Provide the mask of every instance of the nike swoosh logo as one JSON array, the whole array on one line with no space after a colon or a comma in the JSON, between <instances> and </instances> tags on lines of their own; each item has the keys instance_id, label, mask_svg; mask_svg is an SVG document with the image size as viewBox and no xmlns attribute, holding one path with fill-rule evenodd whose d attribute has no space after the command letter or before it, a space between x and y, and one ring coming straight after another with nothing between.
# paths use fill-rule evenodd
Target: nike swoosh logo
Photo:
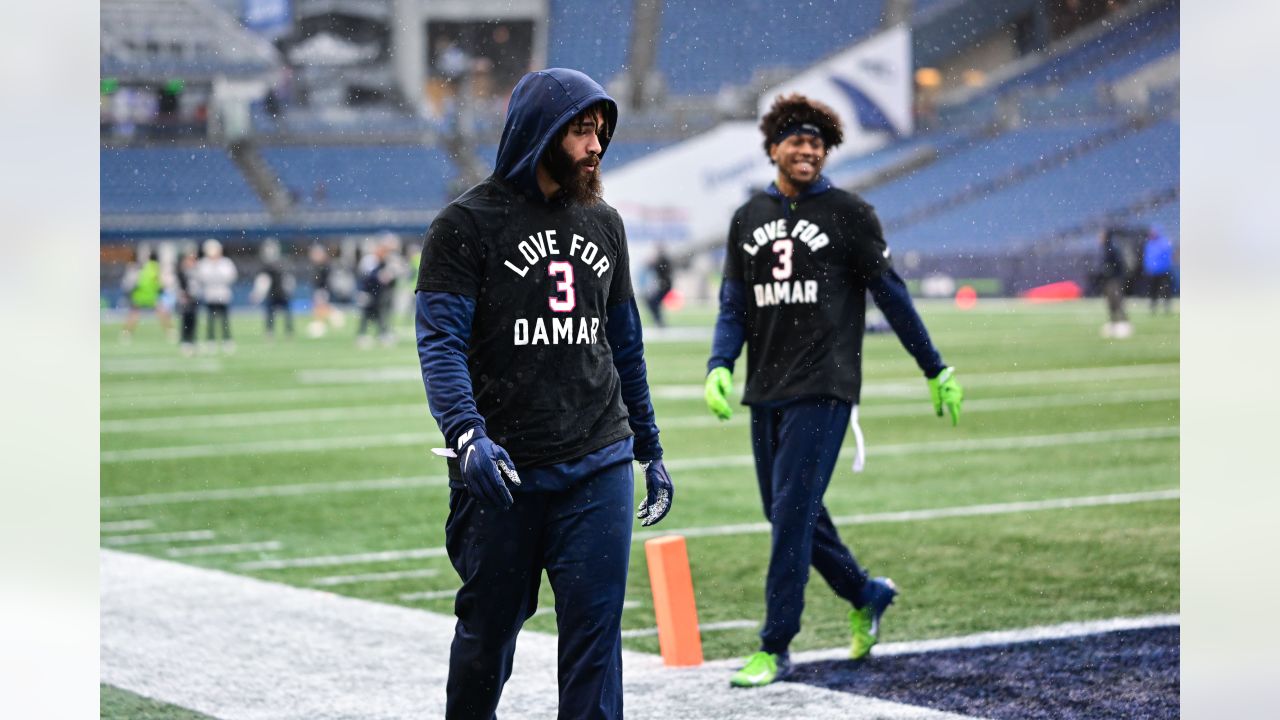
<instances>
[{"instance_id":1,"label":"nike swoosh logo","mask_svg":"<svg viewBox=\"0 0 1280 720\"><path fill-rule=\"evenodd\" d=\"M760 671L762 672L752 675L746 677L747 680L752 683L756 683L767 678L770 672L767 671Z\"/></svg>"},{"instance_id":2,"label":"nike swoosh logo","mask_svg":"<svg viewBox=\"0 0 1280 720\"><path fill-rule=\"evenodd\" d=\"M468 466L470 456L474 453L475 449L475 445L471 445L473 446L468 447L467 451L464 456L463 471L465 472Z\"/></svg>"}]
</instances>

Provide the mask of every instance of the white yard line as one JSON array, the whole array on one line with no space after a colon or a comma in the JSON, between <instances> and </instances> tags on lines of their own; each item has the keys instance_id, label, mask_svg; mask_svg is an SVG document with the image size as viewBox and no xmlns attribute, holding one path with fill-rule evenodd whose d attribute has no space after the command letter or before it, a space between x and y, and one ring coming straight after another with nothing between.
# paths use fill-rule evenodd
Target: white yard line
<instances>
[{"instance_id":1,"label":"white yard line","mask_svg":"<svg viewBox=\"0 0 1280 720\"><path fill-rule=\"evenodd\" d=\"M399 600L412 602L419 601L430 601L450 599L454 598L457 592L456 588L452 589L427 591L420 591L404 593L397 596Z\"/></svg>"},{"instance_id":2,"label":"white yard line","mask_svg":"<svg viewBox=\"0 0 1280 720\"><path fill-rule=\"evenodd\" d=\"M372 395L396 395L393 388L374 390L369 385L357 383L344 387L315 385L301 388L234 390L211 392L193 392L189 389L176 389L172 392L136 392L131 388L105 384L100 402L101 410L135 410L155 408L217 407L242 404L265 405L324 399L330 401L337 398L367 399ZM1031 370L990 373L967 373L961 368L961 380L972 387L1012 387L1028 385L1057 385L1074 383L1169 378L1178 378L1180 371L1179 363L1147 364L1049 370ZM919 395L924 382L918 377L877 377L873 375L863 387L863 397L913 397ZM704 389L700 383L651 385L651 394L658 399L702 399ZM399 372L406 386L414 385L414 392L404 394L403 399L422 399L421 379L416 369L387 368L373 371L376 377L387 377L387 371ZM352 369L335 368L307 372L325 373L321 377L337 377L337 373L350 373ZM366 368L353 372L369 372Z\"/></svg>"},{"instance_id":3,"label":"white yard line","mask_svg":"<svg viewBox=\"0 0 1280 720\"><path fill-rule=\"evenodd\" d=\"M141 519L139 520L127 520L108 522L100 522L100 532L105 533L124 532L128 532L151 529L154 525L153 520Z\"/></svg>"},{"instance_id":4,"label":"white yard line","mask_svg":"<svg viewBox=\"0 0 1280 720\"><path fill-rule=\"evenodd\" d=\"M416 476L364 480L255 486L188 491L180 491L123 496L108 496L100 499L101 508L118 508L172 504L294 496L407 489L448 485L447 476Z\"/></svg>"},{"instance_id":5,"label":"white yard line","mask_svg":"<svg viewBox=\"0 0 1280 720\"><path fill-rule=\"evenodd\" d=\"M330 587L349 584L364 584L396 581L406 579L416 579L433 577L439 574L439 570L434 568L422 568L420 569L360 574L327 576L316 578L310 581L311 586L322 587Z\"/></svg>"},{"instance_id":6,"label":"white yard line","mask_svg":"<svg viewBox=\"0 0 1280 720\"><path fill-rule=\"evenodd\" d=\"M736 629L758 628L761 623L756 620L732 620L710 623L699 623L699 633ZM652 637L658 635L658 629L654 627L623 630L621 634L623 638Z\"/></svg>"},{"instance_id":7,"label":"white yard line","mask_svg":"<svg viewBox=\"0 0 1280 720\"><path fill-rule=\"evenodd\" d=\"M218 373L224 369L219 361L210 359L202 360L175 358L104 358L101 362L101 372L105 375L129 375L179 373Z\"/></svg>"},{"instance_id":8,"label":"white yard line","mask_svg":"<svg viewBox=\"0 0 1280 720\"><path fill-rule=\"evenodd\" d=\"M106 536L101 539L101 544L105 546L117 547L147 544L212 540L215 535L213 531L207 530L196 530L192 531L185 531Z\"/></svg>"},{"instance_id":9,"label":"white yard line","mask_svg":"<svg viewBox=\"0 0 1280 720\"><path fill-rule=\"evenodd\" d=\"M284 546L278 541L263 541L246 543L170 548L165 553L171 557L184 557L238 554L251 552L278 551Z\"/></svg>"},{"instance_id":10,"label":"white yard line","mask_svg":"<svg viewBox=\"0 0 1280 720\"><path fill-rule=\"evenodd\" d=\"M1175 500L1181 497L1178 489L1029 501L888 512L834 517L832 522L840 526L923 521L954 517L967 517ZM236 569L244 571L267 570L303 567L325 567L399 561L448 556L445 547L435 547L298 558L251 561L238 564ZM654 537L673 535L696 537L770 533L772 529L767 522L729 525L693 527L634 532L632 542L641 542ZM401 599L432 599L424 597L407 597Z\"/></svg>"},{"instance_id":11,"label":"white yard line","mask_svg":"<svg viewBox=\"0 0 1280 720\"><path fill-rule=\"evenodd\" d=\"M100 679L103 683L226 720L330 720L373 717L389 720L443 716L449 647L456 619L426 611L381 604L106 550L100 553ZM812 720L927 719L961 717L953 714L794 683L780 683L748 692L728 689L726 671L715 664L679 669L664 668L657 656L623 651L626 716L631 720L772 720L804 717ZM556 637L525 630L517 646L515 666L498 711L498 717L551 718L556 714Z\"/></svg>"},{"instance_id":12,"label":"white yard line","mask_svg":"<svg viewBox=\"0 0 1280 720\"><path fill-rule=\"evenodd\" d=\"M235 413L166 416L124 420L105 420L100 423L100 433L147 432L218 428L260 427L264 426L331 422L347 422L361 420L399 419L407 417L429 418L429 413L425 402L391 405L374 405Z\"/></svg>"},{"instance_id":13,"label":"white yard line","mask_svg":"<svg viewBox=\"0 0 1280 720\"><path fill-rule=\"evenodd\" d=\"M111 450L100 452L101 464L241 455L310 452L419 445L426 448L440 445L440 435L433 433L394 433L366 436L294 439ZM900 454L904 452L935 452L965 450L998 450L1115 441L1127 439L1149 439L1178 436L1178 427L1166 426L1066 433L1049 435L939 441L879 446L869 445L868 456ZM733 455L698 458L674 459L666 464L670 468L697 468L723 466L749 466L754 462L750 455ZM853 448L846 448L840 456L852 456Z\"/></svg>"},{"instance_id":14,"label":"white yard line","mask_svg":"<svg viewBox=\"0 0 1280 720\"><path fill-rule=\"evenodd\" d=\"M420 445L425 449L432 442L438 442L439 434L417 433L399 433L367 436L295 439L145 448L127 450L103 451L100 456L100 463L105 464L128 462L183 459L206 457L221 457L233 455L269 454L359 449L375 447L386 447Z\"/></svg>"},{"instance_id":15,"label":"white yard line","mask_svg":"<svg viewBox=\"0 0 1280 720\"><path fill-rule=\"evenodd\" d=\"M100 433L158 432L218 428L243 428L288 425L429 417L425 402L410 403L327 407L235 413L191 414L100 421ZM964 407L965 413L1095 405L1104 405L1177 400L1181 394L1178 387L1086 394L1045 394L1007 398L970 400ZM862 405L862 414L869 418L921 415L928 409L928 398L913 385L912 392L920 398L913 402ZM660 428L714 427L725 424L706 413L681 416L663 415ZM749 413L745 409L726 424L741 425L749 421ZM702 399L699 387L697 398Z\"/></svg>"}]
</instances>

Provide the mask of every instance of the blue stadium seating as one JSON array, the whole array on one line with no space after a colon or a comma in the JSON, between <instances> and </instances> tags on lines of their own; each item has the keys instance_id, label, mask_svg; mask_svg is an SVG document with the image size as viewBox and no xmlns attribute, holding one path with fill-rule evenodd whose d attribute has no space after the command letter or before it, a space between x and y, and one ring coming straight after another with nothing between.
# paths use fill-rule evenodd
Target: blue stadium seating
<instances>
[{"instance_id":1,"label":"blue stadium seating","mask_svg":"<svg viewBox=\"0 0 1280 720\"><path fill-rule=\"evenodd\" d=\"M812 0L797 5L760 0L704 0L700 2L664 3L657 43L657 67L665 77L671 95L714 94L724 85L748 83L757 69L780 67L801 69L857 42L879 28L882 0ZM577 67L606 83L624 69L630 39L632 3L600 3L593 0L551 0L548 55L550 64Z\"/></svg>"},{"instance_id":2,"label":"blue stadium seating","mask_svg":"<svg viewBox=\"0 0 1280 720\"><path fill-rule=\"evenodd\" d=\"M441 207L448 201L448 184L455 176L455 171L443 150L416 145L366 145L282 146L263 147L262 155L287 188L293 191L299 207L309 210L340 210L403 209L424 210Z\"/></svg>"},{"instance_id":3,"label":"blue stadium seating","mask_svg":"<svg viewBox=\"0 0 1280 720\"><path fill-rule=\"evenodd\" d=\"M207 147L145 147L141 148L102 148L100 152L100 200L102 214L203 212L224 213L261 212L266 209L224 149Z\"/></svg>"},{"instance_id":4,"label":"blue stadium seating","mask_svg":"<svg viewBox=\"0 0 1280 720\"><path fill-rule=\"evenodd\" d=\"M864 197L876 207L883 221L891 222L896 218L902 218L958 194L1008 176L1017 170L1062 153L1067 149L1115 127L1115 122L1105 122L1019 129L993 137L976 137L956 148L954 152L908 175L864 193Z\"/></svg>"},{"instance_id":5,"label":"blue stadium seating","mask_svg":"<svg viewBox=\"0 0 1280 720\"><path fill-rule=\"evenodd\" d=\"M1158 192L1179 186L1179 122L1172 118L1133 132L1054 168L941 213L890 231L888 239L895 248L952 252L987 251L1040 240L1092 218L1142 202Z\"/></svg>"}]
</instances>

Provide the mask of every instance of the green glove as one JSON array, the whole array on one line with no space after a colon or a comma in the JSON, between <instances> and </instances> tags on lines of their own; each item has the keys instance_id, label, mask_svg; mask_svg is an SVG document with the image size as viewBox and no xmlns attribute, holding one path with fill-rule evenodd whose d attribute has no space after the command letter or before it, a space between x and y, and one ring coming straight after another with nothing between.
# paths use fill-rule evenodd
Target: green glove
<instances>
[{"instance_id":1,"label":"green glove","mask_svg":"<svg viewBox=\"0 0 1280 720\"><path fill-rule=\"evenodd\" d=\"M729 420L733 414L727 398L727 395L732 392L732 375L729 369L724 367L717 367L709 372L706 378L704 394L708 409L721 420Z\"/></svg>"},{"instance_id":2,"label":"green glove","mask_svg":"<svg viewBox=\"0 0 1280 720\"><path fill-rule=\"evenodd\" d=\"M954 368L946 367L934 378L927 380L934 409L937 416L943 417L944 406L951 416L953 426L958 425L964 393L961 386L954 378Z\"/></svg>"}]
</instances>

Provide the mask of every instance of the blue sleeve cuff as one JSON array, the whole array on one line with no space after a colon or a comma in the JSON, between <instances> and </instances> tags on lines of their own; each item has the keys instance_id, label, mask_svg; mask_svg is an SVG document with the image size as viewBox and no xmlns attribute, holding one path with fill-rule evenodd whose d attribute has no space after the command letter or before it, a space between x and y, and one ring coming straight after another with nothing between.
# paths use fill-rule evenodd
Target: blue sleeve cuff
<instances>
[{"instance_id":1,"label":"blue sleeve cuff","mask_svg":"<svg viewBox=\"0 0 1280 720\"><path fill-rule=\"evenodd\" d=\"M643 461L661 458L663 453L659 438L659 432L647 382L647 368L645 363L641 324L638 310L633 297L608 308L606 320L606 336L612 351L613 361L620 379L621 396L628 411L630 428L634 434L634 455L637 460Z\"/></svg>"},{"instance_id":2,"label":"blue sleeve cuff","mask_svg":"<svg viewBox=\"0 0 1280 720\"><path fill-rule=\"evenodd\" d=\"M462 295L440 292L421 291L416 294L416 325L417 347L429 408L449 446L453 447L458 436L469 427L484 427L484 420L476 408L467 361L469 340L476 300Z\"/></svg>"},{"instance_id":3,"label":"blue sleeve cuff","mask_svg":"<svg viewBox=\"0 0 1280 720\"><path fill-rule=\"evenodd\" d=\"M719 296L720 305L713 337L711 356L707 364L707 373L718 367L724 367L732 371L745 341L745 331L747 310L745 285L739 280L725 278L722 283Z\"/></svg>"},{"instance_id":4,"label":"blue sleeve cuff","mask_svg":"<svg viewBox=\"0 0 1280 720\"><path fill-rule=\"evenodd\" d=\"M916 311L904 281L893 269L889 268L868 283L868 287L876 304L881 310L906 350L912 355L920 369L929 378L936 377L945 367L940 355L932 343L926 327Z\"/></svg>"}]
</instances>

